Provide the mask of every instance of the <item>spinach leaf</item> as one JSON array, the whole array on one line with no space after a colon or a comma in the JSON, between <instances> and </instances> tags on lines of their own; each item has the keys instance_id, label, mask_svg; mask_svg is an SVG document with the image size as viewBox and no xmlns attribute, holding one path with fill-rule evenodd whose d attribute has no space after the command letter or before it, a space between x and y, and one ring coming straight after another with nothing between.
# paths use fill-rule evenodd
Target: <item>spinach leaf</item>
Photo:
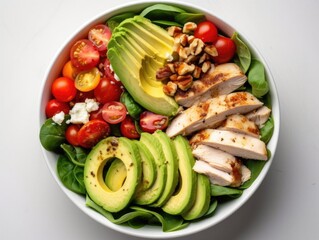
<instances>
[{"instance_id":1,"label":"spinach leaf","mask_svg":"<svg viewBox=\"0 0 319 240\"><path fill-rule=\"evenodd\" d=\"M183 218L180 216L175 216L168 214L164 212L157 211L157 212L144 208L136 206L131 206L130 208L137 211L148 213L152 214L162 226L162 230L165 232L176 231L174 230L179 230L183 227L186 227L187 225L188 224L183 224L184 222Z\"/></svg>"},{"instance_id":2,"label":"spinach leaf","mask_svg":"<svg viewBox=\"0 0 319 240\"><path fill-rule=\"evenodd\" d=\"M113 16L114 17L109 18L106 22L106 23L111 30L113 32L115 28L116 27L124 20L128 18L134 17L136 14L132 12L128 12L121 14Z\"/></svg>"},{"instance_id":3,"label":"spinach leaf","mask_svg":"<svg viewBox=\"0 0 319 240\"><path fill-rule=\"evenodd\" d=\"M266 161L256 160L247 160L245 163L246 166L250 169L251 173L251 178L238 188L243 190L246 189L252 185L252 184L256 179L262 170L264 166L266 163Z\"/></svg>"},{"instance_id":4,"label":"spinach leaf","mask_svg":"<svg viewBox=\"0 0 319 240\"><path fill-rule=\"evenodd\" d=\"M39 135L40 141L42 145L46 150L55 152L59 152L60 148L60 145L65 142L65 133L67 126L65 122L65 121L60 125L56 123L50 118L45 121L45 122L41 127Z\"/></svg>"},{"instance_id":5,"label":"spinach leaf","mask_svg":"<svg viewBox=\"0 0 319 240\"><path fill-rule=\"evenodd\" d=\"M259 98L263 96L269 92L269 86L267 80L266 81L265 71L264 67L262 63L256 59L252 59L248 74L248 81L249 83L252 87L252 94L257 97Z\"/></svg>"},{"instance_id":6,"label":"spinach leaf","mask_svg":"<svg viewBox=\"0 0 319 240\"><path fill-rule=\"evenodd\" d=\"M65 144L61 144L61 147L64 151L66 155L69 159L72 162L76 165L83 167L85 163L87 155L87 151L83 148L79 147L75 147L71 145Z\"/></svg>"},{"instance_id":7,"label":"spinach leaf","mask_svg":"<svg viewBox=\"0 0 319 240\"><path fill-rule=\"evenodd\" d=\"M144 9L140 14L140 16L142 16L148 18L152 20L161 20L166 19L164 20L169 20L173 21L175 16L180 13L182 13L186 11L182 9L174 6L163 4L155 4L151 6Z\"/></svg>"},{"instance_id":8,"label":"spinach leaf","mask_svg":"<svg viewBox=\"0 0 319 240\"><path fill-rule=\"evenodd\" d=\"M161 20L154 20L151 22L163 28L165 28L171 26L177 26L181 27L183 26L179 23L173 21Z\"/></svg>"},{"instance_id":9,"label":"spinach leaf","mask_svg":"<svg viewBox=\"0 0 319 240\"><path fill-rule=\"evenodd\" d=\"M211 196L215 197L226 196L232 198L237 198L241 196L243 192L242 190L235 188L221 186L212 184L211 187Z\"/></svg>"},{"instance_id":10,"label":"spinach leaf","mask_svg":"<svg viewBox=\"0 0 319 240\"><path fill-rule=\"evenodd\" d=\"M208 217L212 215L215 211L217 208L218 203L216 199L211 199L211 203L209 208L205 215L204 216L204 217Z\"/></svg>"},{"instance_id":11,"label":"spinach leaf","mask_svg":"<svg viewBox=\"0 0 319 240\"><path fill-rule=\"evenodd\" d=\"M236 54L234 60L235 61L237 65L239 65L243 72L246 73L248 70L250 66L251 62L251 55L250 51L248 47L239 37L238 33L235 32L232 36L231 39L235 42L236 46Z\"/></svg>"},{"instance_id":12,"label":"spinach leaf","mask_svg":"<svg viewBox=\"0 0 319 240\"><path fill-rule=\"evenodd\" d=\"M183 25L188 22L193 22L197 23L201 22L205 20L205 15L201 13L190 13L184 12L186 13L181 13L175 16L175 21Z\"/></svg>"},{"instance_id":13,"label":"spinach leaf","mask_svg":"<svg viewBox=\"0 0 319 240\"><path fill-rule=\"evenodd\" d=\"M137 120L139 119L141 113L143 112L143 108L137 103L135 101L127 91L124 91L121 95L120 100L125 106L130 116Z\"/></svg>"},{"instance_id":14,"label":"spinach leaf","mask_svg":"<svg viewBox=\"0 0 319 240\"><path fill-rule=\"evenodd\" d=\"M69 161L68 157L64 155L60 155L57 162L57 172L60 179L64 186L75 193L83 194L87 193L84 185L84 179L83 168L76 165L73 162Z\"/></svg>"},{"instance_id":15,"label":"spinach leaf","mask_svg":"<svg viewBox=\"0 0 319 240\"><path fill-rule=\"evenodd\" d=\"M260 130L261 138L259 138L267 144L270 140L273 134L274 128L274 121L272 117L271 116Z\"/></svg>"}]
</instances>

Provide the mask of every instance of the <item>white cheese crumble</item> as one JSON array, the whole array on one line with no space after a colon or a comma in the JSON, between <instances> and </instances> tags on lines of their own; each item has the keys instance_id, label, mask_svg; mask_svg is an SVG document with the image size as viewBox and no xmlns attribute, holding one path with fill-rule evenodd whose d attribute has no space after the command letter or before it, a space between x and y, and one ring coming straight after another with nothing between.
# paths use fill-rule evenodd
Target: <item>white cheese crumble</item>
<instances>
[{"instance_id":1,"label":"white cheese crumble","mask_svg":"<svg viewBox=\"0 0 319 240\"><path fill-rule=\"evenodd\" d=\"M64 120L65 116L65 113L62 111L58 113L53 116L52 119L54 122L60 125L61 125Z\"/></svg>"},{"instance_id":2,"label":"white cheese crumble","mask_svg":"<svg viewBox=\"0 0 319 240\"><path fill-rule=\"evenodd\" d=\"M94 100L96 99L87 99L85 100L86 106L86 107L87 112L91 113L90 112L98 110L99 106L99 103Z\"/></svg>"},{"instance_id":3,"label":"white cheese crumble","mask_svg":"<svg viewBox=\"0 0 319 240\"><path fill-rule=\"evenodd\" d=\"M67 121L67 124L71 123L76 124L84 124L88 122L89 120L89 114L87 110L86 109L86 103L84 102L79 102L81 103L76 103L70 111L69 113L71 118Z\"/></svg>"}]
</instances>

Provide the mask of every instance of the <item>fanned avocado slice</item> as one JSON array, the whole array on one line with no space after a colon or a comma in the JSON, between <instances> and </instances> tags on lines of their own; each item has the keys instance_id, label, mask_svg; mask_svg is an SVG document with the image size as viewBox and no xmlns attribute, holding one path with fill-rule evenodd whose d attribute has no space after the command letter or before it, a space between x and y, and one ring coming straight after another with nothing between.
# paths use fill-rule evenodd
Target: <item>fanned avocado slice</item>
<instances>
[{"instance_id":1,"label":"fanned avocado slice","mask_svg":"<svg viewBox=\"0 0 319 240\"><path fill-rule=\"evenodd\" d=\"M163 83L156 79L156 71L164 65L168 56L172 55L174 40L165 30L154 24L149 20L140 16L127 19L122 22L115 28L108 45L108 57L114 71L134 100L146 109L152 112L168 116L172 116L176 115L178 109L178 105L172 97L166 95L163 91Z\"/></svg>"}]
</instances>

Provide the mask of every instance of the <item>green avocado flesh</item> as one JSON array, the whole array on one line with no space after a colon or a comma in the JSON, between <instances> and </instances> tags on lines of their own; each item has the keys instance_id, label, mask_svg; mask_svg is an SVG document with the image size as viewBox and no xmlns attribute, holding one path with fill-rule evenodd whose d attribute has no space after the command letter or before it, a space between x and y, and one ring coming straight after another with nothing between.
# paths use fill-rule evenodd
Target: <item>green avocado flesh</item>
<instances>
[{"instance_id":1,"label":"green avocado flesh","mask_svg":"<svg viewBox=\"0 0 319 240\"><path fill-rule=\"evenodd\" d=\"M84 168L84 183L88 194L94 202L109 212L117 212L123 210L131 201L141 178L141 161L138 148L133 141L123 137L118 138L114 137L108 137L108 138L101 140L91 151L87 157ZM126 172L126 178L122 186L116 191L112 191L105 182L103 174L105 165L115 159L118 159L122 161L125 166Z\"/></svg>"},{"instance_id":2,"label":"green avocado flesh","mask_svg":"<svg viewBox=\"0 0 319 240\"><path fill-rule=\"evenodd\" d=\"M114 71L134 100L146 109L156 113L168 116L174 116L177 112L178 106L174 99L166 95L163 91L163 83L156 79L156 72L159 68L163 67L168 56L172 54L174 41L172 37L163 29L154 24L149 20L140 16L136 16L125 20L116 27L108 44L108 57Z\"/></svg>"},{"instance_id":3,"label":"green avocado flesh","mask_svg":"<svg viewBox=\"0 0 319 240\"><path fill-rule=\"evenodd\" d=\"M115 159L111 164L106 174L105 180L105 184L111 189L109 190L115 191L119 190L122 186L126 178L127 173L126 172L126 168L124 163L119 159Z\"/></svg>"},{"instance_id":4,"label":"green avocado flesh","mask_svg":"<svg viewBox=\"0 0 319 240\"><path fill-rule=\"evenodd\" d=\"M190 210L194 203L196 195L197 177L196 173L192 170L195 160L192 154L190 146L186 138L180 135L178 135L173 141L177 154L178 158L178 162L180 178L179 179L179 185L175 193L170 197L166 203L162 208L165 212L174 215L179 215L184 213Z\"/></svg>"}]
</instances>

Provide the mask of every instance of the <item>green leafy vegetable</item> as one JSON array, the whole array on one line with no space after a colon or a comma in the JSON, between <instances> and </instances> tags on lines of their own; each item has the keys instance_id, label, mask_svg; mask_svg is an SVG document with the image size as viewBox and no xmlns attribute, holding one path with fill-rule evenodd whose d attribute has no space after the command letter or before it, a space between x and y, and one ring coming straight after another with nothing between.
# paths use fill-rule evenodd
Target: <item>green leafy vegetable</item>
<instances>
[{"instance_id":1,"label":"green leafy vegetable","mask_svg":"<svg viewBox=\"0 0 319 240\"><path fill-rule=\"evenodd\" d=\"M116 27L124 20L131 17L134 17L136 14L132 12L125 12L127 13L120 14L112 17L108 19L106 23L111 30L113 33L113 31L115 28Z\"/></svg>"},{"instance_id":2,"label":"green leafy vegetable","mask_svg":"<svg viewBox=\"0 0 319 240\"><path fill-rule=\"evenodd\" d=\"M212 215L215 211L217 208L218 203L216 199L211 199L211 203L209 208L205 215L204 216L204 217L208 217Z\"/></svg>"},{"instance_id":3,"label":"green leafy vegetable","mask_svg":"<svg viewBox=\"0 0 319 240\"><path fill-rule=\"evenodd\" d=\"M237 198L241 196L243 192L242 190L235 188L221 186L212 184L211 187L211 196L216 197L226 196L232 198Z\"/></svg>"},{"instance_id":4,"label":"green leafy vegetable","mask_svg":"<svg viewBox=\"0 0 319 240\"><path fill-rule=\"evenodd\" d=\"M57 172L60 179L64 186L70 190L76 193L83 194L87 193L86 192L85 186L83 181L84 177L83 172L83 168L76 165L68 159L68 157L64 155L60 155L57 162Z\"/></svg>"},{"instance_id":5,"label":"green leafy vegetable","mask_svg":"<svg viewBox=\"0 0 319 240\"><path fill-rule=\"evenodd\" d=\"M235 32L232 36L231 39L235 42L236 46L236 53L235 60L234 60L240 67L245 74L248 70L250 66L251 60L251 55L250 51L248 47L239 37L238 33Z\"/></svg>"},{"instance_id":6,"label":"green leafy vegetable","mask_svg":"<svg viewBox=\"0 0 319 240\"><path fill-rule=\"evenodd\" d=\"M182 27L182 25L178 23L173 21L161 20L153 20L152 22L155 24L160 26L164 28L171 26L177 26Z\"/></svg>"},{"instance_id":7,"label":"green leafy vegetable","mask_svg":"<svg viewBox=\"0 0 319 240\"><path fill-rule=\"evenodd\" d=\"M251 173L251 178L242 185L239 188L243 190L246 189L252 185L252 184L256 179L262 170L264 166L266 163L266 161L256 160L247 160L245 163L246 166L250 169Z\"/></svg>"},{"instance_id":8,"label":"green leafy vegetable","mask_svg":"<svg viewBox=\"0 0 319 240\"><path fill-rule=\"evenodd\" d=\"M274 121L272 117L271 116L260 130L261 138L259 138L267 144L270 140L273 134L274 128Z\"/></svg>"},{"instance_id":9,"label":"green leafy vegetable","mask_svg":"<svg viewBox=\"0 0 319 240\"><path fill-rule=\"evenodd\" d=\"M141 113L143 112L143 108L137 103L134 100L131 96L127 91L124 91L121 95L120 100L125 106L130 116L132 116L135 120L139 119Z\"/></svg>"},{"instance_id":10,"label":"green leafy vegetable","mask_svg":"<svg viewBox=\"0 0 319 240\"><path fill-rule=\"evenodd\" d=\"M60 125L56 123L50 118L45 121L45 122L41 127L39 137L40 137L40 141L42 145L46 150L51 151L58 152L60 149L60 145L65 142L65 131L67 126L65 122L65 121Z\"/></svg>"},{"instance_id":11,"label":"green leafy vegetable","mask_svg":"<svg viewBox=\"0 0 319 240\"><path fill-rule=\"evenodd\" d=\"M265 71L264 67L262 63L256 59L252 59L248 74L248 81L249 83L252 87L252 94L257 97L259 98L263 96L269 92L269 86L267 80L266 81Z\"/></svg>"},{"instance_id":12,"label":"green leafy vegetable","mask_svg":"<svg viewBox=\"0 0 319 240\"><path fill-rule=\"evenodd\" d=\"M142 16L148 18L152 20L174 20L174 18L177 14L186 12L182 9L174 6L163 4L155 4L151 6L144 9L140 14Z\"/></svg>"},{"instance_id":13,"label":"green leafy vegetable","mask_svg":"<svg viewBox=\"0 0 319 240\"><path fill-rule=\"evenodd\" d=\"M87 151L83 148L79 147L74 147L71 145L65 144L61 144L61 147L64 151L66 155L69 159L72 162L76 165L83 167L85 163L87 155Z\"/></svg>"},{"instance_id":14,"label":"green leafy vegetable","mask_svg":"<svg viewBox=\"0 0 319 240\"><path fill-rule=\"evenodd\" d=\"M199 23L205 20L205 15L201 13L190 13L184 12L186 13L181 13L175 16L175 21L183 25L188 22L192 22Z\"/></svg>"}]
</instances>

